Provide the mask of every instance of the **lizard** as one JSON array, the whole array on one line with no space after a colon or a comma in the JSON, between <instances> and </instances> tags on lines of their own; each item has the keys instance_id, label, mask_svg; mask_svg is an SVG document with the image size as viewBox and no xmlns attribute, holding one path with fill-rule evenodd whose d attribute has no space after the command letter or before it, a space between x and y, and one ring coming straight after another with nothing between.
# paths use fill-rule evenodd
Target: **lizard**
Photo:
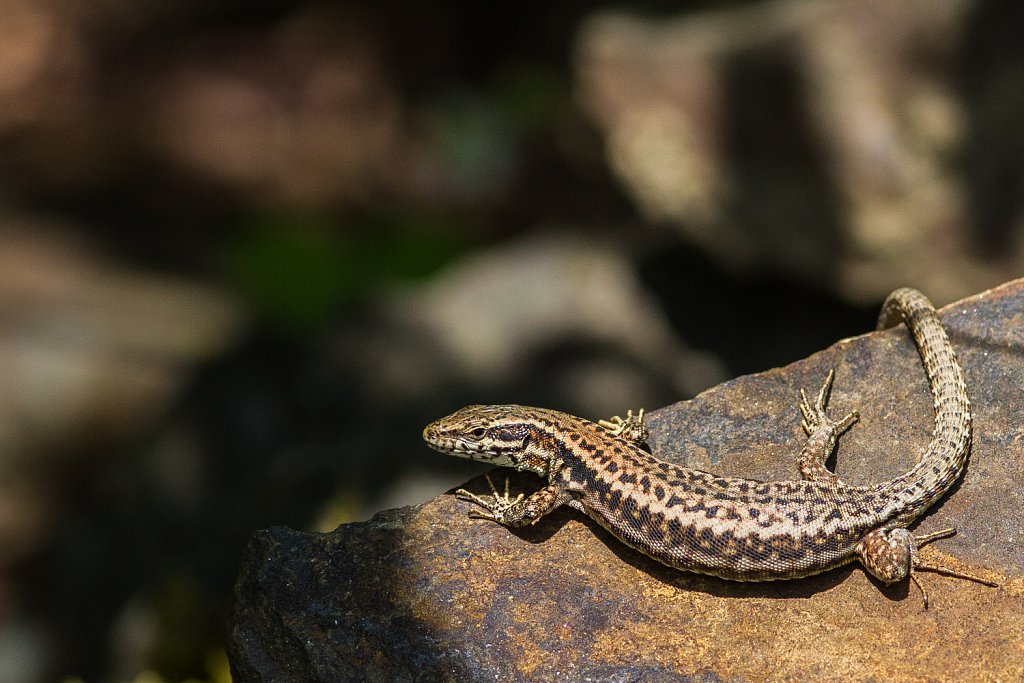
<instances>
[{"instance_id":1,"label":"lizard","mask_svg":"<svg viewBox=\"0 0 1024 683\"><path fill-rule=\"evenodd\" d=\"M868 573L887 585L909 578L917 586L928 609L928 594L915 572L928 570L993 586L998 583L921 560L918 550L927 543L956 534L952 528L916 536L907 529L957 481L965 469L972 441L972 413L962 370L932 303L917 290L902 287L888 296L879 315L879 330L905 321L920 354L932 392L935 424L931 441L913 468L891 480L869 486L848 485L824 465L842 434L860 419L856 411L834 420L826 411L835 372L830 370L813 403L801 388L799 407L807 440L797 459L803 480L769 481L722 476L660 460L643 448L648 436L642 412L596 423L555 410L514 405L470 405L428 425L422 435L429 446L443 453L535 473L548 483L530 495L510 496L508 479L501 494L487 475L492 494L484 497L459 488L457 497L478 506L468 514L510 527L530 526L562 504L588 515L624 543L671 568L737 581L768 581L808 577L858 560Z\"/></svg>"}]
</instances>

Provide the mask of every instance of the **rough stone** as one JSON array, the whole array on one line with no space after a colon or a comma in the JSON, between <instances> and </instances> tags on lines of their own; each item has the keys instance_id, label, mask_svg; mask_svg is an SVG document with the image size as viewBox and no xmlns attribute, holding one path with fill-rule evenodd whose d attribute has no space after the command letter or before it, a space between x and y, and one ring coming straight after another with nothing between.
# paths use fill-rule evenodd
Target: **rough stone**
<instances>
[{"instance_id":1,"label":"rough stone","mask_svg":"<svg viewBox=\"0 0 1024 683\"><path fill-rule=\"evenodd\" d=\"M1024 676L1024 469L1024 423L1020 414L1024 366L1024 279L943 308L942 316L963 365L976 419L973 453L964 479L918 524L922 533L955 525L960 535L925 549L951 563L1003 583L996 589L931 573L921 575L931 594L932 608L924 611L919 593L905 585L881 586L855 565L806 579L760 584L736 583L672 570L628 548L583 515L562 508L528 529L514 530L466 517L468 506L449 493L421 506L385 511L366 522L345 525L328 534L307 534L280 527L257 532L251 540L237 584L229 653L237 681L432 680L712 681L723 680L1021 680ZM836 460L839 475L852 483L874 483L907 470L925 447L932 429L931 401L919 359L903 327L847 339L792 365L733 380L650 415L651 445L659 456L702 469L764 479L796 479L795 455L802 443L797 402L799 388L817 389L829 368L837 369L831 409L836 415L857 407L862 420L841 440ZM515 474L512 487L535 490L536 477ZM483 479L469 482L470 490L484 490Z\"/></svg>"}]
</instances>

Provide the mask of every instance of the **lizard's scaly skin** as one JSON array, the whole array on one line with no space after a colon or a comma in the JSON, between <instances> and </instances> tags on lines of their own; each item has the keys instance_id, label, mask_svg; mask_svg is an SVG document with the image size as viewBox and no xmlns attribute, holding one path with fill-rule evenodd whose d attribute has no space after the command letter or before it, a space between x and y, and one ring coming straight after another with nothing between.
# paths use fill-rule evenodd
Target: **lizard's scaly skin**
<instances>
[{"instance_id":1,"label":"lizard's scaly skin","mask_svg":"<svg viewBox=\"0 0 1024 683\"><path fill-rule=\"evenodd\" d=\"M628 545L671 567L739 581L760 581L806 577L859 559L869 572L888 584L912 576L915 568L931 569L987 583L991 582L919 561L917 547L952 533L952 529L916 539L905 528L943 495L963 472L971 442L971 410L962 372L932 304L918 291L904 288L890 294L880 315L879 328L906 321L921 355L934 399L935 423L933 438L917 465L899 477L873 486L850 486L823 466L841 433L857 420L856 412L834 421L824 413L832 378L831 372L813 405L805 396L800 406L809 440L799 456L805 480L767 482L722 476L661 461L640 448L646 433L641 417L598 424L554 410L513 405L469 406L427 426L423 436L430 446L442 452L533 472L549 480L547 485L529 497L512 499L495 491L493 497L480 497L461 490L460 494L485 510L473 515L511 526L527 526L562 503L587 514Z\"/></svg>"}]
</instances>

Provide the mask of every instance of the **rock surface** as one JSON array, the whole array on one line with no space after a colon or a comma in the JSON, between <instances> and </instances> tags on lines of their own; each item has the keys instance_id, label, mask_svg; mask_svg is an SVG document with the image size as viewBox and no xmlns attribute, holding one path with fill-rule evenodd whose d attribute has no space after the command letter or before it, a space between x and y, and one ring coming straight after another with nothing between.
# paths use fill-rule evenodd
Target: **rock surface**
<instances>
[{"instance_id":1,"label":"rock surface","mask_svg":"<svg viewBox=\"0 0 1024 683\"><path fill-rule=\"evenodd\" d=\"M626 547L586 517L563 507L526 530L513 530L466 517L467 505L447 494L421 506L382 512L367 522L345 525L328 534L307 534L280 527L257 532L250 542L237 584L229 651L234 677L241 681L317 680L572 680L655 681L702 680L1021 680L1024 676L1024 420L1020 419L1024 383L1024 279L946 307L942 314L963 365L975 413L974 449L964 479L918 525L922 533L955 525L960 535L926 548L953 564L1002 582L998 589L928 573L920 577L930 591L932 608L923 611L919 593L903 584L883 588L855 565L798 581L748 585L674 571ZM796 479L795 455L802 444L797 398L800 387L816 389L831 366L837 373L830 411L860 410L861 422L841 439L836 460L839 476L857 485L877 482L908 469L923 450L932 430L931 402L921 364L904 327L848 339L788 367L736 379L650 415L651 446L659 456L699 468L761 479ZM535 490L536 477L516 475L512 487ZM467 488L484 490L483 480L473 480Z\"/></svg>"}]
</instances>

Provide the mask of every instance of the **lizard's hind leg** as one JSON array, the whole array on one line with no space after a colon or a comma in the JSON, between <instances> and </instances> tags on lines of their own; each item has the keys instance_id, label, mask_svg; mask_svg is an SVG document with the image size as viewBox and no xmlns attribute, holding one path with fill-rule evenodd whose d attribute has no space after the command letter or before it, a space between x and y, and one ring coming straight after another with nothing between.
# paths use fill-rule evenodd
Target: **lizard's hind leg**
<instances>
[{"instance_id":1,"label":"lizard's hind leg","mask_svg":"<svg viewBox=\"0 0 1024 683\"><path fill-rule=\"evenodd\" d=\"M809 439L800 453L799 467L804 478L812 481L841 483L836 474L826 468L825 462L834 450L839 435L851 427L860 418L856 410L835 421L827 415L826 408L835 373L831 369L817 395L816 402L812 405L803 389L800 390L801 399L800 406L802 417L802 426Z\"/></svg>"},{"instance_id":2,"label":"lizard's hind leg","mask_svg":"<svg viewBox=\"0 0 1024 683\"><path fill-rule=\"evenodd\" d=\"M949 537L956 533L956 529L950 528L922 536L914 536L905 528L894 529L877 529L867 534L855 548L858 557L868 572L886 584L897 582L908 576L922 593L925 610L929 603L927 592L915 575L915 570L927 570L996 587L998 583L973 575L957 571L943 565L923 563L917 554L919 548L936 540Z\"/></svg>"}]
</instances>

